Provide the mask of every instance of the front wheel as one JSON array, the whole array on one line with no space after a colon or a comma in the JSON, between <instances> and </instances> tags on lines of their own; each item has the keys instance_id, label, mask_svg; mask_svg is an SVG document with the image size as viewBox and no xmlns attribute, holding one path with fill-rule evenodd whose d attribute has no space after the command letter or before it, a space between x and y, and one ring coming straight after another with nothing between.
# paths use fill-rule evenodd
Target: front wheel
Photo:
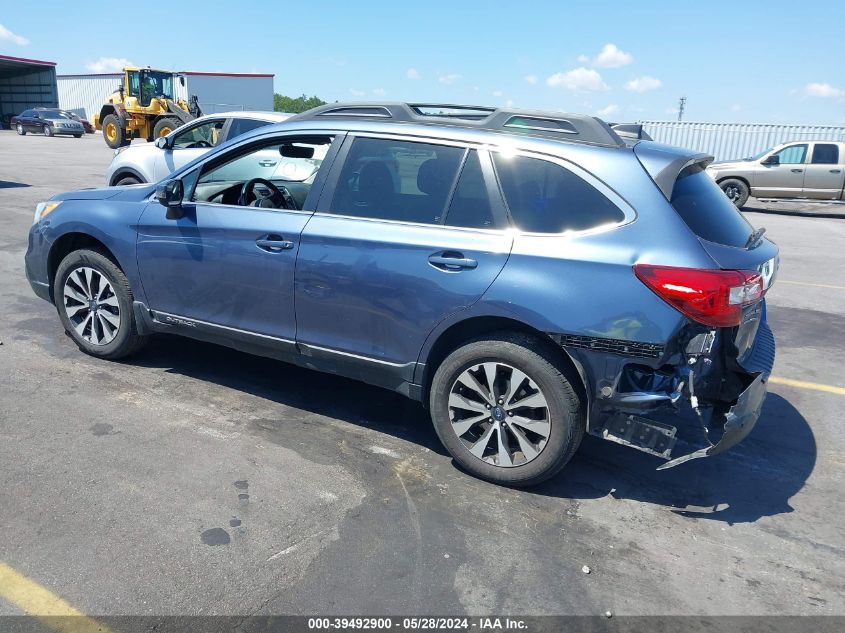
<instances>
[{"instance_id":1,"label":"front wheel","mask_svg":"<svg viewBox=\"0 0 845 633\"><path fill-rule=\"evenodd\" d=\"M719 185L725 194L734 204L740 210L746 203L750 194L748 186L744 181L737 179L730 178L720 182Z\"/></svg>"},{"instance_id":2,"label":"front wheel","mask_svg":"<svg viewBox=\"0 0 845 633\"><path fill-rule=\"evenodd\" d=\"M81 134L74 134L74 137L78 139L81 138L82 138L83 135Z\"/></svg>"},{"instance_id":3,"label":"front wheel","mask_svg":"<svg viewBox=\"0 0 845 633\"><path fill-rule=\"evenodd\" d=\"M133 311L133 297L127 278L119 267L101 252L95 250L83 249L69 253L60 263L55 276L53 291L58 314L66 330L82 351L93 356L109 359L118 359L132 354L142 346L146 339L138 334Z\"/></svg>"},{"instance_id":4,"label":"front wheel","mask_svg":"<svg viewBox=\"0 0 845 633\"><path fill-rule=\"evenodd\" d=\"M53 133L52 128L48 125L44 125L43 128L43 132L44 136L48 137L52 137Z\"/></svg>"},{"instance_id":5,"label":"front wheel","mask_svg":"<svg viewBox=\"0 0 845 633\"><path fill-rule=\"evenodd\" d=\"M23 126L19 123L18 125L17 123L16 130L18 135L26 135L26 131Z\"/></svg>"},{"instance_id":6,"label":"front wheel","mask_svg":"<svg viewBox=\"0 0 845 633\"><path fill-rule=\"evenodd\" d=\"M573 380L545 344L537 338L517 333L503 333L468 342L450 354L438 368L432 382L429 400L432 420L439 438L456 461L469 472L494 483L516 486L531 486L552 477L569 461L581 442L585 426L583 405L573 386Z\"/></svg>"},{"instance_id":7,"label":"front wheel","mask_svg":"<svg viewBox=\"0 0 845 633\"><path fill-rule=\"evenodd\" d=\"M127 144L125 131L121 125L117 116L113 114L109 114L102 120L102 129L104 138L107 145L112 149L116 149Z\"/></svg>"}]
</instances>

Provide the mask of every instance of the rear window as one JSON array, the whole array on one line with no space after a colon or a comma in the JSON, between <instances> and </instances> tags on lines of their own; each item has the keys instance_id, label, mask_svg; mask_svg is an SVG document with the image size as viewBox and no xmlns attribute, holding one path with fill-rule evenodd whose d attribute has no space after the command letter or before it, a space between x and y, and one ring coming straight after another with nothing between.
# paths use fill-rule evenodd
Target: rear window
<instances>
[{"instance_id":1,"label":"rear window","mask_svg":"<svg viewBox=\"0 0 845 633\"><path fill-rule=\"evenodd\" d=\"M672 205L692 231L699 237L705 240L729 246L744 248L754 229L719 187L704 171L700 165L694 165L682 170L674 185L671 200Z\"/></svg>"},{"instance_id":2,"label":"rear window","mask_svg":"<svg viewBox=\"0 0 845 633\"><path fill-rule=\"evenodd\" d=\"M620 223L625 218L624 213L598 190L578 176L557 164L542 159L509 156L493 152L494 163L514 225L522 231L541 233L560 233L566 231L585 230L604 225Z\"/></svg>"}]
</instances>

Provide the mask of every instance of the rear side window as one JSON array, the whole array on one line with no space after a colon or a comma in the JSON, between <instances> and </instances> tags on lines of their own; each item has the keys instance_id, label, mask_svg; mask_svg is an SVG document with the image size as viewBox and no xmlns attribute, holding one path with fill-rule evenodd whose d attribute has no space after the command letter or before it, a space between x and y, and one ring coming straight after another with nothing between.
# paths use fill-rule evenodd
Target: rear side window
<instances>
[{"instance_id":1,"label":"rear side window","mask_svg":"<svg viewBox=\"0 0 845 633\"><path fill-rule=\"evenodd\" d=\"M704 171L700 165L694 165L682 170L674 185L671 200L672 205L692 231L699 237L705 240L729 246L744 247L753 232L753 228L719 187Z\"/></svg>"},{"instance_id":2,"label":"rear side window","mask_svg":"<svg viewBox=\"0 0 845 633\"><path fill-rule=\"evenodd\" d=\"M465 162L446 217L445 224L451 226L488 229L500 228L493 213L477 151L471 150Z\"/></svg>"},{"instance_id":3,"label":"rear side window","mask_svg":"<svg viewBox=\"0 0 845 633\"><path fill-rule=\"evenodd\" d=\"M465 149L454 147L386 139L356 138L353 143L340 174L330 212L337 214L418 223L439 224L442 220L447 200L454 184Z\"/></svg>"},{"instance_id":4,"label":"rear side window","mask_svg":"<svg viewBox=\"0 0 845 633\"><path fill-rule=\"evenodd\" d=\"M241 135L247 132L269 124L269 122L256 119L234 118L231 123L228 134L228 139L231 139Z\"/></svg>"},{"instance_id":5,"label":"rear side window","mask_svg":"<svg viewBox=\"0 0 845 633\"><path fill-rule=\"evenodd\" d=\"M816 143L814 147L811 164L838 164L839 160L839 147L835 144L824 144Z\"/></svg>"},{"instance_id":6,"label":"rear side window","mask_svg":"<svg viewBox=\"0 0 845 633\"><path fill-rule=\"evenodd\" d=\"M615 224L624 220L624 213L614 204L594 187L575 174L557 164L544 160L525 157L511 157L493 152L496 169L512 220L516 227L523 231L543 233L560 233L566 231L584 230L608 224Z\"/></svg>"}]
</instances>

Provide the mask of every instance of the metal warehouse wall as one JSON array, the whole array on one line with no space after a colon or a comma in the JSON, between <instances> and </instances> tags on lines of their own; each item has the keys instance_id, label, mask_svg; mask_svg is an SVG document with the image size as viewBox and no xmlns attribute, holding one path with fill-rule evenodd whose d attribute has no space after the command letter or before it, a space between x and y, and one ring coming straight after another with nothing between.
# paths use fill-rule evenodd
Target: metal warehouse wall
<instances>
[{"instance_id":1,"label":"metal warehouse wall","mask_svg":"<svg viewBox=\"0 0 845 633\"><path fill-rule=\"evenodd\" d=\"M9 124L9 119L27 109L35 107L57 107L56 76L54 66L23 66L19 69L5 70L0 74L0 118L5 126Z\"/></svg>"},{"instance_id":2,"label":"metal warehouse wall","mask_svg":"<svg viewBox=\"0 0 845 633\"><path fill-rule=\"evenodd\" d=\"M796 125L738 124L690 122L641 121L645 131L657 142L686 148L711 154L718 160L728 160L749 157L780 143L803 140L824 140L845 141L845 127Z\"/></svg>"},{"instance_id":3,"label":"metal warehouse wall","mask_svg":"<svg viewBox=\"0 0 845 633\"><path fill-rule=\"evenodd\" d=\"M81 75L60 75L57 79L59 98L59 106L93 122L94 115L99 113L102 105L108 96L115 91L122 81L122 73L113 74Z\"/></svg>"},{"instance_id":4,"label":"metal warehouse wall","mask_svg":"<svg viewBox=\"0 0 845 633\"><path fill-rule=\"evenodd\" d=\"M239 110L250 110L273 111L273 75L206 74L186 72L188 95L196 95L201 108L204 114L219 112Z\"/></svg>"}]
</instances>

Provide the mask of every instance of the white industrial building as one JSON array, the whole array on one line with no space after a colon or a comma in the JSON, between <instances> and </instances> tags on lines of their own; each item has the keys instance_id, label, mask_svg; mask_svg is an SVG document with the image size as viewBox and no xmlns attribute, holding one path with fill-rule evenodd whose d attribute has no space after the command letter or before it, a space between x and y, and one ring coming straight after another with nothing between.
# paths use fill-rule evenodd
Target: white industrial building
<instances>
[{"instance_id":1,"label":"white industrial building","mask_svg":"<svg viewBox=\"0 0 845 633\"><path fill-rule=\"evenodd\" d=\"M227 111L244 110L273 111L274 74L179 71L186 78L184 87L179 81L175 82L176 97L187 99L191 95L196 95L203 114ZM58 75L57 80L59 107L72 111L89 120L93 120L108 96L116 90L123 80L122 73Z\"/></svg>"}]
</instances>

